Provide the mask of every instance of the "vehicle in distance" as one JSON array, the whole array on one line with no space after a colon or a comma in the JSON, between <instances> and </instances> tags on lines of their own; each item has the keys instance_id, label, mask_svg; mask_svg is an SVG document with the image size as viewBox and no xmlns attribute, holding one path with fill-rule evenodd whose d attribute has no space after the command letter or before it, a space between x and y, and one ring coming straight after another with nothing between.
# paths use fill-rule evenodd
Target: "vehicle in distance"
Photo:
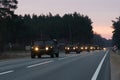
<instances>
[{"instance_id":1,"label":"vehicle in distance","mask_svg":"<svg viewBox=\"0 0 120 80\"><path fill-rule=\"evenodd\" d=\"M41 58L42 55L50 55L51 58L54 58L54 56L59 57L59 48L58 47L56 48L53 41L34 41L31 49L31 58L35 58L37 56L39 58Z\"/></svg>"},{"instance_id":2,"label":"vehicle in distance","mask_svg":"<svg viewBox=\"0 0 120 80\"><path fill-rule=\"evenodd\" d=\"M79 48L81 52L84 51L89 51L89 47L85 45L80 46Z\"/></svg>"},{"instance_id":3,"label":"vehicle in distance","mask_svg":"<svg viewBox=\"0 0 120 80\"><path fill-rule=\"evenodd\" d=\"M71 45L69 44L65 46L65 53L68 54L71 52L81 53L80 52L80 50L78 45Z\"/></svg>"},{"instance_id":4,"label":"vehicle in distance","mask_svg":"<svg viewBox=\"0 0 120 80\"><path fill-rule=\"evenodd\" d=\"M93 45L87 44L89 45L81 45L79 49L81 50L79 51L87 51L88 52L96 50L101 50L102 48L97 45Z\"/></svg>"}]
</instances>

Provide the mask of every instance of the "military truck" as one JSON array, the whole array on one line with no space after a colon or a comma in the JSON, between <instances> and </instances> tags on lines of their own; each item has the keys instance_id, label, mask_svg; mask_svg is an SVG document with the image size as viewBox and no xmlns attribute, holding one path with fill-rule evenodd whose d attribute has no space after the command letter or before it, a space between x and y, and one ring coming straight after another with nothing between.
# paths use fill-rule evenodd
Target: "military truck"
<instances>
[{"instance_id":1,"label":"military truck","mask_svg":"<svg viewBox=\"0 0 120 80\"><path fill-rule=\"evenodd\" d=\"M42 55L50 55L51 59L52 58L56 57L54 56L59 57L59 48L54 45L54 41L34 41L32 46L31 49L31 58L35 58L37 56L39 58L41 58Z\"/></svg>"}]
</instances>

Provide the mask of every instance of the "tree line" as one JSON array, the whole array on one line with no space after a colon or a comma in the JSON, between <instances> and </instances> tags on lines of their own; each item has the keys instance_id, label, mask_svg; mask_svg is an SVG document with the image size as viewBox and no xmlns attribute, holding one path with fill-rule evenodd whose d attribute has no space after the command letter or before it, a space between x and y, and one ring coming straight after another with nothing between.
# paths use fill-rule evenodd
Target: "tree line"
<instances>
[{"instance_id":1,"label":"tree line","mask_svg":"<svg viewBox=\"0 0 120 80\"><path fill-rule=\"evenodd\" d=\"M41 15L39 16L35 15L29 16L31 15L26 15L20 18L23 20L24 29L26 30L26 36L24 36L28 39L33 39L31 40L38 38L45 38L43 37L55 38L59 40L60 39L64 39L70 41L79 41L81 43L87 43L91 41L89 40L91 40L93 36L92 25L91 26L92 22L91 20L88 16L80 15L81 14L74 12L76 13L70 14L66 14L63 16L62 17L58 14L54 16L50 13L48 14L50 15Z\"/></svg>"},{"instance_id":2,"label":"tree line","mask_svg":"<svg viewBox=\"0 0 120 80\"><path fill-rule=\"evenodd\" d=\"M97 44L101 45L104 43L105 39L103 41L103 38L99 35L94 34L92 28L92 21L87 15L83 15L79 13L75 12L73 13L65 14L62 16L58 15L60 14L53 15L50 13L47 15L42 14L40 15L32 14L34 15L25 14L24 16L20 15L18 15L14 14L14 12L17 8L18 1L16 0L1 0L0 3L0 51L2 51L5 45L8 44L13 44L17 43L22 44L31 43L31 41L38 39L44 40L47 39L51 39L64 40L68 42L78 42L81 44Z\"/></svg>"},{"instance_id":3,"label":"tree line","mask_svg":"<svg viewBox=\"0 0 120 80\"><path fill-rule=\"evenodd\" d=\"M91 18L90 20L88 16L79 15L81 14L74 12L76 13L70 14L66 14L63 16L62 17L58 14L54 16L50 13L49 15L39 15L41 16L33 15L32 16L28 15L21 16L15 15L11 18L6 18L2 25L5 27L0 27L4 30L1 34L5 36L2 37L2 39L8 43L9 42L14 42L29 41L37 39L53 39L55 38L59 40L62 39L64 39L71 42L78 42L78 41L83 44L92 42L91 41L93 36L92 25L91 25L92 23Z\"/></svg>"}]
</instances>

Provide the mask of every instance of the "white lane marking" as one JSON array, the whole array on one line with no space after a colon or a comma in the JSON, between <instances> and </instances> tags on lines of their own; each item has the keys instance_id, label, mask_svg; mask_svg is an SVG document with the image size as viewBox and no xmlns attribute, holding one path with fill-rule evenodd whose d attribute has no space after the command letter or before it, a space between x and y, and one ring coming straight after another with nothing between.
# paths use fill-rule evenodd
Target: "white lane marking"
<instances>
[{"instance_id":1,"label":"white lane marking","mask_svg":"<svg viewBox=\"0 0 120 80\"><path fill-rule=\"evenodd\" d=\"M36 64L34 64L26 67L29 68L39 66L45 64L47 64L52 62L54 61L47 61L45 62L40 63Z\"/></svg>"},{"instance_id":2,"label":"white lane marking","mask_svg":"<svg viewBox=\"0 0 120 80\"><path fill-rule=\"evenodd\" d=\"M104 61L109 51L107 51L100 63L97 68L94 74L91 79L92 80L96 80L100 71Z\"/></svg>"},{"instance_id":3,"label":"white lane marking","mask_svg":"<svg viewBox=\"0 0 120 80\"><path fill-rule=\"evenodd\" d=\"M9 70L11 71L7 71L0 73L0 75L2 75L14 72L13 70Z\"/></svg>"},{"instance_id":4,"label":"white lane marking","mask_svg":"<svg viewBox=\"0 0 120 80\"><path fill-rule=\"evenodd\" d=\"M75 57L79 55L71 55L73 56L62 57L64 58L60 58L57 60L63 60L69 58Z\"/></svg>"},{"instance_id":5,"label":"white lane marking","mask_svg":"<svg viewBox=\"0 0 120 80\"><path fill-rule=\"evenodd\" d=\"M69 57L62 57L64 58L59 58L59 60L62 60L67 58Z\"/></svg>"}]
</instances>

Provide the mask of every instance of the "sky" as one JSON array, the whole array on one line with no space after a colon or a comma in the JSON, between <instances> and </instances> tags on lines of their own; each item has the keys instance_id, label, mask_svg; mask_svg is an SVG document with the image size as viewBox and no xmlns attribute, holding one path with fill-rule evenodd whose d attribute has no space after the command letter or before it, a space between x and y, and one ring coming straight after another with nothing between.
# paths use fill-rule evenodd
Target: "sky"
<instances>
[{"instance_id":1,"label":"sky","mask_svg":"<svg viewBox=\"0 0 120 80\"><path fill-rule=\"evenodd\" d=\"M120 0L18 0L18 7L16 11L14 12L17 14L22 14L20 15L28 14L32 14L30 15L35 14L39 15L42 14L48 14L50 11L53 15L58 14L62 15L61 16L65 14L66 13L72 13L77 12L81 14L89 16L89 19L90 17L93 23L92 25L93 27L94 32L99 33L97 34L101 34L101 36L107 39L111 39L112 37L112 30L113 32L112 25L112 21L110 20L116 20L116 18L120 16Z\"/></svg>"}]
</instances>

